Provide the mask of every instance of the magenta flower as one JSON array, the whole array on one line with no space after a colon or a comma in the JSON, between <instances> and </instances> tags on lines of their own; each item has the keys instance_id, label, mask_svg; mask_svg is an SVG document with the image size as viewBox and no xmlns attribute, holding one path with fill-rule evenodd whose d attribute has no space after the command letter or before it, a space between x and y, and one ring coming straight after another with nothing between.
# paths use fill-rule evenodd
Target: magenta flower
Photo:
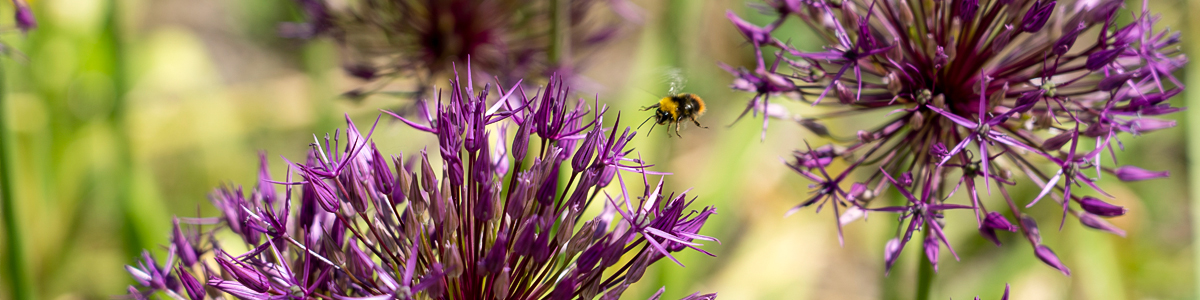
<instances>
[{"instance_id":1,"label":"magenta flower","mask_svg":"<svg viewBox=\"0 0 1200 300\"><path fill-rule=\"evenodd\" d=\"M240 187L222 187L210 197L222 215L216 218L179 220L170 240L170 257L161 265L147 254L137 267L127 267L141 288L130 287L130 294L139 299L159 291L174 298L211 299L230 296L245 299L616 299L653 264L666 258L680 264L673 254L690 249L706 254L700 242L717 240L698 233L716 208L691 209L695 197L665 191L662 183L650 185L651 165L628 156L627 142L637 134L627 128L603 127L606 108L589 106L587 101L569 104L567 88L557 79L539 95L528 95L518 83L493 95L491 85L477 91L471 83L452 79L448 99L441 99L430 119L399 119L414 128L437 136L437 157L428 155L384 157L371 140L374 126L364 136L347 117L348 130L317 141L303 163L289 162L286 180L271 179L264 159L256 186L247 196ZM599 196L605 209L599 215L584 211ZM620 186L620 195L600 193L615 177ZM716 294L696 294L683 299L713 299ZM517 126L516 139L510 140L506 133L509 126ZM566 182L560 182L560 172L571 172ZM229 252L244 245L250 250L241 253ZM286 186L283 194L275 192L276 185ZM632 175L641 176L640 181L622 179Z\"/></svg>"},{"instance_id":2,"label":"magenta flower","mask_svg":"<svg viewBox=\"0 0 1200 300\"><path fill-rule=\"evenodd\" d=\"M1113 167L1122 132L1137 135L1174 126L1174 121L1153 118L1181 110L1166 101L1183 89L1173 74L1187 62L1179 48L1180 33L1153 29L1158 18L1144 9L1127 24L1116 21L1123 1L973 0L935 2L907 1L878 1L768 0L763 8L774 19L764 26L749 23L730 11L727 16L754 49L755 65L746 69L722 66L734 76L732 88L754 93L743 113L762 113L764 137L768 118L794 120L820 137L841 137L833 144L797 152L790 167L812 183L814 194L787 213L815 204L832 206L840 227L873 211L898 212L909 225L884 247L888 270L915 230L931 229L922 245L930 261L936 265L941 245L950 246L935 221L949 208L972 208L981 236L999 245L1002 231L1019 232L1042 261L1068 275L1068 269L1041 240L1035 222L1022 210L1048 198L1063 210L1059 228L1071 214L1081 225L1121 235L1125 232L1102 219L1123 215L1126 209L1080 193L1085 188L1110 198L1097 184L1101 176L1113 176L1126 182L1166 177L1168 173L1127 166ZM827 45L817 52L803 51L775 30L787 25L810 26ZM832 118L867 113L886 114L879 123L853 129L853 134L832 133L821 122ZM830 108L830 112L818 115L794 115L770 100L781 96ZM895 187L909 201L905 206L887 207L873 197ZM1037 185L1042 192L1035 198L1012 198L1007 190L1020 183ZM1005 203L993 208L980 197L999 191ZM948 204L961 189L967 196L962 204ZM839 171L829 170L836 160L846 161ZM920 198L907 191L920 186Z\"/></svg>"},{"instance_id":3,"label":"magenta flower","mask_svg":"<svg viewBox=\"0 0 1200 300\"><path fill-rule=\"evenodd\" d=\"M379 90L396 78L416 79L419 85L414 98L423 99L431 95L432 84L447 75L453 64L463 65L469 60L474 64L477 78L498 78L507 86L523 78L547 78L552 74L575 74L575 70L589 63L586 59L589 53L619 36L640 21L638 9L626 0L593 1L566 1L565 15L553 13L553 6L543 2L527 0L427 0L405 1L375 0L336 1L326 0L295 0L305 18L304 22L280 24L281 35L292 38L328 37L339 44L343 53L343 68L348 75L374 84L348 93L355 96ZM607 7L608 14L595 14Z\"/></svg>"}]
</instances>

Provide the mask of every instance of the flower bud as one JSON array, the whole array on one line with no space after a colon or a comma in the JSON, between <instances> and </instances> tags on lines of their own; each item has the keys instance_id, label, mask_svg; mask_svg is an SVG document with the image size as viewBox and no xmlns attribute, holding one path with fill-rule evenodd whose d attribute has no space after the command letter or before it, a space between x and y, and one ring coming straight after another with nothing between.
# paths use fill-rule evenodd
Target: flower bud
<instances>
[{"instance_id":1,"label":"flower bud","mask_svg":"<svg viewBox=\"0 0 1200 300\"><path fill-rule=\"evenodd\" d=\"M1131 121L1130 122L1126 131L1130 132L1136 135L1137 134L1164 129L1176 127L1176 121L1172 120L1167 120L1148 118L1139 118Z\"/></svg>"},{"instance_id":2,"label":"flower bud","mask_svg":"<svg viewBox=\"0 0 1200 300\"><path fill-rule=\"evenodd\" d=\"M1134 166L1130 166L1121 166L1114 170L1115 175L1122 181L1136 181L1160 178L1169 176L1169 171L1164 171L1158 172L1150 171Z\"/></svg>"},{"instance_id":3,"label":"flower bud","mask_svg":"<svg viewBox=\"0 0 1200 300\"><path fill-rule=\"evenodd\" d=\"M1051 249L1044 245L1037 245L1035 249L1035 255L1041 260L1048 265L1060 271L1065 275L1070 276L1070 270L1064 265L1061 262L1054 252Z\"/></svg>"},{"instance_id":4,"label":"flower bud","mask_svg":"<svg viewBox=\"0 0 1200 300\"><path fill-rule=\"evenodd\" d=\"M885 268L885 272L890 272L890 269L898 258L901 250L902 250L902 246L901 242L899 238L893 238L886 243L884 250Z\"/></svg>"},{"instance_id":5,"label":"flower bud","mask_svg":"<svg viewBox=\"0 0 1200 300\"><path fill-rule=\"evenodd\" d=\"M25 33L37 27L37 23L33 13L29 6L22 0L14 0L13 2L15 6L15 20L18 29Z\"/></svg>"},{"instance_id":6,"label":"flower bud","mask_svg":"<svg viewBox=\"0 0 1200 300\"><path fill-rule=\"evenodd\" d=\"M1085 196L1078 202L1082 209L1092 214L1100 216L1109 217L1120 216L1126 214L1126 209L1123 207L1110 204L1096 198L1088 196Z\"/></svg>"},{"instance_id":7,"label":"flower bud","mask_svg":"<svg viewBox=\"0 0 1200 300\"><path fill-rule=\"evenodd\" d=\"M235 280L251 290L261 293L266 292L270 289L270 283L267 278L255 269L246 266L227 253L220 249L216 249L216 259L221 268L231 275Z\"/></svg>"},{"instance_id":8,"label":"flower bud","mask_svg":"<svg viewBox=\"0 0 1200 300\"><path fill-rule=\"evenodd\" d=\"M1115 61L1124 51L1124 47L1120 47L1116 48L1103 50L1089 54L1085 65L1088 70L1093 71L1099 70Z\"/></svg>"},{"instance_id":9,"label":"flower bud","mask_svg":"<svg viewBox=\"0 0 1200 300\"><path fill-rule=\"evenodd\" d=\"M1015 232L1017 229L1017 227L1009 222L1003 215L998 212L993 211L987 214L984 220L983 226L989 228L1003 230L1011 232Z\"/></svg>"},{"instance_id":10,"label":"flower bud","mask_svg":"<svg viewBox=\"0 0 1200 300\"><path fill-rule=\"evenodd\" d=\"M1063 55L1067 53L1073 45L1082 31L1088 27L1082 22L1076 26L1076 28L1063 35L1053 46L1052 51L1055 55Z\"/></svg>"},{"instance_id":11,"label":"flower bud","mask_svg":"<svg viewBox=\"0 0 1200 300\"><path fill-rule=\"evenodd\" d=\"M501 272L505 267L507 260L507 239L503 233L501 233L482 260L480 260L477 264L479 272L484 272L480 275L489 274L496 274Z\"/></svg>"},{"instance_id":12,"label":"flower bud","mask_svg":"<svg viewBox=\"0 0 1200 300\"><path fill-rule=\"evenodd\" d=\"M1022 30L1031 33L1041 30L1051 16L1056 5L1056 1L1045 2L1040 0L1035 2L1026 13L1022 22Z\"/></svg>"},{"instance_id":13,"label":"flower bud","mask_svg":"<svg viewBox=\"0 0 1200 300\"><path fill-rule=\"evenodd\" d=\"M457 250L457 248L452 243L450 246L445 248L441 256L441 261L445 266L446 275L451 278L457 278L463 273L463 263Z\"/></svg>"},{"instance_id":14,"label":"flower bud","mask_svg":"<svg viewBox=\"0 0 1200 300\"><path fill-rule=\"evenodd\" d=\"M371 144L372 153L371 162L372 171L374 176L371 176L374 181L373 183L380 193L386 194L390 195L395 187L396 180L387 162L379 151L373 141Z\"/></svg>"},{"instance_id":15,"label":"flower bud","mask_svg":"<svg viewBox=\"0 0 1200 300\"><path fill-rule=\"evenodd\" d=\"M1067 131L1060 134L1045 140L1041 148L1047 151L1052 151L1061 149L1062 147L1075 138L1075 131Z\"/></svg>"},{"instance_id":16,"label":"flower bud","mask_svg":"<svg viewBox=\"0 0 1200 300\"><path fill-rule=\"evenodd\" d=\"M940 249L940 245L937 239L936 235L929 235L929 237L925 239L923 244L925 253L929 261L932 265L935 272L937 271L938 267L938 261Z\"/></svg>"},{"instance_id":17,"label":"flower bud","mask_svg":"<svg viewBox=\"0 0 1200 300\"><path fill-rule=\"evenodd\" d=\"M574 294L575 290L575 281L574 277L568 276L559 281L559 282L554 289L546 299L553 300L571 300Z\"/></svg>"},{"instance_id":18,"label":"flower bud","mask_svg":"<svg viewBox=\"0 0 1200 300\"><path fill-rule=\"evenodd\" d=\"M174 226L172 236L172 242L177 254L184 266L188 266L189 267L195 265L199 259L199 255L198 253L180 227L178 217L173 220Z\"/></svg>"},{"instance_id":19,"label":"flower bud","mask_svg":"<svg viewBox=\"0 0 1200 300\"><path fill-rule=\"evenodd\" d=\"M1138 73L1140 72L1128 72L1124 73L1114 73L1110 75L1103 78L1097 85L1097 89L1101 91L1111 91L1117 89L1121 87L1130 79L1139 76Z\"/></svg>"},{"instance_id":20,"label":"flower bud","mask_svg":"<svg viewBox=\"0 0 1200 300\"><path fill-rule=\"evenodd\" d=\"M958 5L957 16L965 22L971 22L974 18L979 7L979 0L958 0Z\"/></svg>"},{"instance_id":21,"label":"flower bud","mask_svg":"<svg viewBox=\"0 0 1200 300\"><path fill-rule=\"evenodd\" d=\"M1125 231L1115 226L1096 215L1085 213L1080 213L1077 217L1082 225L1107 232L1123 237L1126 235Z\"/></svg>"},{"instance_id":22,"label":"flower bud","mask_svg":"<svg viewBox=\"0 0 1200 300\"><path fill-rule=\"evenodd\" d=\"M513 244L513 254L528 257L533 253L534 243L537 237L537 226L534 217L530 217L518 228L519 233Z\"/></svg>"},{"instance_id":23,"label":"flower bud","mask_svg":"<svg viewBox=\"0 0 1200 300\"><path fill-rule=\"evenodd\" d=\"M513 140L513 144L511 150L513 159L518 162L523 161L528 150L530 135L534 128L534 119L532 115L526 117L524 121L518 128L515 136Z\"/></svg>"},{"instance_id":24,"label":"flower bud","mask_svg":"<svg viewBox=\"0 0 1200 300\"><path fill-rule=\"evenodd\" d=\"M582 171L587 168L592 161L592 156L595 154L598 142L602 133L599 124L594 129L588 132L585 137L583 142L578 149L572 159L571 165L573 172L577 173Z\"/></svg>"},{"instance_id":25,"label":"flower bud","mask_svg":"<svg viewBox=\"0 0 1200 300\"><path fill-rule=\"evenodd\" d=\"M1041 243L1041 239L1040 232L1035 220L1030 216L1024 214L1021 218L1021 221L1029 239L1036 243Z\"/></svg>"},{"instance_id":26,"label":"flower bud","mask_svg":"<svg viewBox=\"0 0 1200 300\"><path fill-rule=\"evenodd\" d=\"M909 172L904 172L898 180L897 184L904 187L909 187L914 183L914 179L912 174L910 170Z\"/></svg>"},{"instance_id":27,"label":"flower bud","mask_svg":"<svg viewBox=\"0 0 1200 300\"><path fill-rule=\"evenodd\" d=\"M206 299L206 293L205 286L200 283L192 274L182 267L178 269L180 280L185 290L191 299L195 300Z\"/></svg>"}]
</instances>

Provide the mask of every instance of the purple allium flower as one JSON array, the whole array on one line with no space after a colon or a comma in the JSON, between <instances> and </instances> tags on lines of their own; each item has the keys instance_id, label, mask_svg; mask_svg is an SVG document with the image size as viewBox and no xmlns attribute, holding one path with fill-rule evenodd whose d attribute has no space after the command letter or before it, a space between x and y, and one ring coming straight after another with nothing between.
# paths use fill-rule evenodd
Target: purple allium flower
<instances>
[{"instance_id":1,"label":"purple allium flower","mask_svg":"<svg viewBox=\"0 0 1200 300\"><path fill-rule=\"evenodd\" d=\"M557 1L567 5L562 16L554 12L555 6L542 1L522 0L407 0L403 1L375 0L336 1L328 0L295 0L307 19L302 23L285 23L280 26L281 34L286 37L299 38L330 37L340 45L343 51L344 68L348 75L366 81L375 81L379 83L349 93L359 95L377 90L389 82L380 78L416 78L418 82L418 98L427 97L433 82L440 79L455 63L462 65L469 59L480 74L467 74L481 78L497 77L508 86L523 78L546 78L553 73L568 74L586 62L579 60L593 49L612 40L629 25L640 22L636 7L624 0L583 0ZM613 13L605 21L595 15L597 7L606 7ZM555 45L557 31L561 31L562 45Z\"/></svg>"},{"instance_id":2,"label":"purple allium flower","mask_svg":"<svg viewBox=\"0 0 1200 300\"><path fill-rule=\"evenodd\" d=\"M721 65L734 76L732 88L755 93L739 118L750 112L763 113L763 138L770 117L798 121L820 137L856 136L831 145L796 152L791 168L813 183L814 195L787 213L816 204L818 211L827 204L833 208L841 236L841 224L860 218L868 211L898 212L909 225L885 245L885 261L889 269L915 230L932 229L921 244L935 266L941 244L951 246L940 233L942 209L972 208L981 235L999 245L998 231L1020 231L1042 261L1068 275L1068 271L1049 248L1043 245L1034 220L1022 211L1048 197L1062 209L1061 227L1067 215L1076 216L1082 225L1121 235L1125 233L1102 219L1123 214L1125 209L1080 194L1081 187L1109 197L1096 183L1105 172L1127 182L1169 176L1131 166L1102 166L1121 145L1119 133L1138 134L1174 126L1176 122L1152 118L1181 110L1166 101L1184 88L1172 74L1187 62L1179 48L1180 33L1153 29L1158 18L1144 8L1127 25L1117 19L1122 0L1081 1L1019 0L922 2L905 0L881 1L768 0L761 8L774 19L764 26L749 23L732 12L726 15L754 49L755 65L747 69ZM787 24L802 24L814 30L827 45L817 52L804 51L775 32ZM853 129L855 135L831 133L819 123L831 118L871 113L883 122ZM795 116L771 100L783 95L809 104L830 107L828 114ZM908 204L887 208L872 197L892 188L899 190ZM1041 191L1035 198L1012 198L1008 189L1022 181L1037 185ZM993 208L979 198L999 190L1005 203ZM947 204L961 188L968 195L962 204ZM920 190L920 198L908 190ZM1014 225L1005 215L1020 221Z\"/></svg>"},{"instance_id":3,"label":"purple allium flower","mask_svg":"<svg viewBox=\"0 0 1200 300\"><path fill-rule=\"evenodd\" d=\"M583 100L571 107L568 89L557 79L539 94L528 95L521 86L475 89L470 81L451 80L449 98L442 99L429 120L399 119L416 129L434 134L438 140L437 155L385 157L371 140L374 125L364 136L347 117L348 130L317 140L304 163L288 162L288 177L280 182L271 178L264 159L256 186L247 196L240 187L224 187L213 193L212 202L222 213L217 219L180 219L172 235L168 260L162 266L147 254L137 266L126 267L141 287L130 290L135 298L162 291L175 298L205 299L230 296L248 299L616 299L654 263L666 259L682 264L673 255L691 248L700 252L701 241L717 241L698 233L716 208L689 209L696 198L664 190L663 180L652 186L650 164L631 156L627 144L637 133L603 125L606 108L592 106ZM599 213L584 213L593 201L605 208ZM517 126L516 140L507 140L506 127ZM713 299L715 295L694 294L683 299ZM615 178L621 189L603 190ZM285 193L276 194L275 186L285 185ZM512 155L513 166L499 156Z\"/></svg>"}]
</instances>

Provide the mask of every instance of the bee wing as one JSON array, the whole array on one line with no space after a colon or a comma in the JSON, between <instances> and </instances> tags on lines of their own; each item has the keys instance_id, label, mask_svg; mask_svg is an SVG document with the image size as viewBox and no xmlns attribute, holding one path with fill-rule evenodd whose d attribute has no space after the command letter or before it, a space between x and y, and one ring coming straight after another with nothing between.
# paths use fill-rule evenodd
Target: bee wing
<instances>
[{"instance_id":1,"label":"bee wing","mask_svg":"<svg viewBox=\"0 0 1200 300\"><path fill-rule=\"evenodd\" d=\"M682 92L687 83L686 77L684 77L681 69L673 67L663 68L662 73L663 82L667 84L669 89L668 94L673 96Z\"/></svg>"}]
</instances>

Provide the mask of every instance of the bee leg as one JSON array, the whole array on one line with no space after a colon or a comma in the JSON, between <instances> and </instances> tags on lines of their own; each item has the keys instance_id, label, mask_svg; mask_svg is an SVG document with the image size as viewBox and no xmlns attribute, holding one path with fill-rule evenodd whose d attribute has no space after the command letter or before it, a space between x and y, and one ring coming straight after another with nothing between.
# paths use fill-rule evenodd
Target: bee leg
<instances>
[{"instance_id":1,"label":"bee leg","mask_svg":"<svg viewBox=\"0 0 1200 300\"><path fill-rule=\"evenodd\" d=\"M701 128L703 128L707 129L709 127L703 126L695 119L695 116L691 116L693 117L690 117L691 121L697 126Z\"/></svg>"},{"instance_id":2,"label":"bee leg","mask_svg":"<svg viewBox=\"0 0 1200 300\"><path fill-rule=\"evenodd\" d=\"M678 137L682 138L682 137L679 132L680 126L681 123L682 125L682 122L676 122L675 125L675 133Z\"/></svg>"},{"instance_id":3,"label":"bee leg","mask_svg":"<svg viewBox=\"0 0 1200 300\"><path fill-rule=\"evenodd\" d=\"M651 106L645 107L643 107L639 110L641 111L646 111L660 107L660 104L657 104L657 103Z\"/></svg>"}]
</instances>

